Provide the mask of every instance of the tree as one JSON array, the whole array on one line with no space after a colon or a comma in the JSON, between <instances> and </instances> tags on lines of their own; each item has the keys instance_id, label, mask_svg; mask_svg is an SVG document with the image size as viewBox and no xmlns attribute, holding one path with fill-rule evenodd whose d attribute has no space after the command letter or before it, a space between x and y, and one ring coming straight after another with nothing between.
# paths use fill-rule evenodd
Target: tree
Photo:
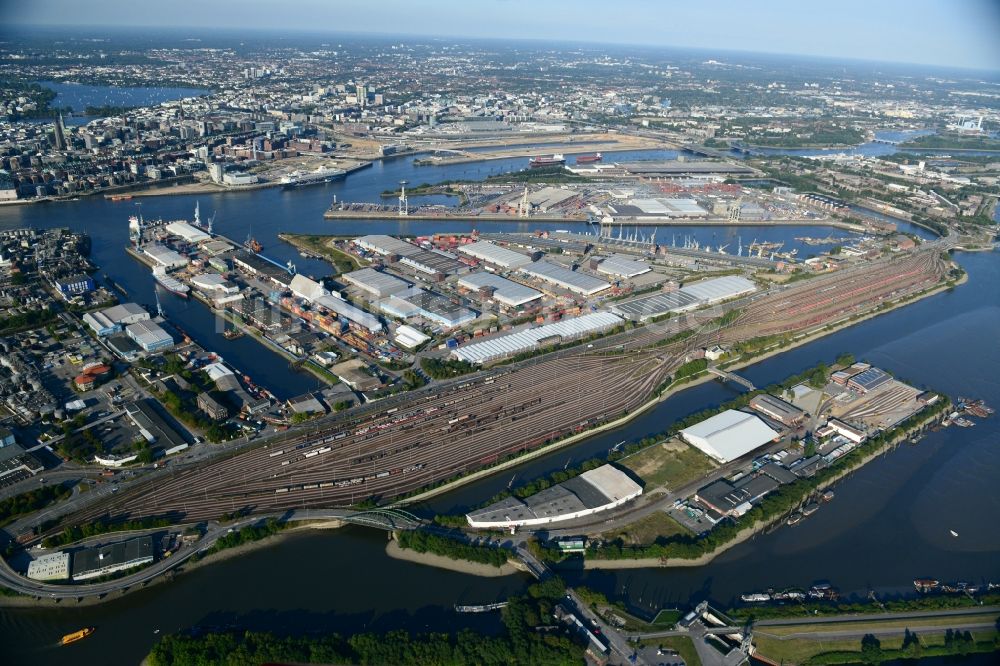
<instances>
[{"instance_id":1,"label":"tree","mask_svg":"<svg viewBox=\"0 0 1000 666\"><path fill-rule=\"evenodd\" d=\"M882 661L883 655L881 644L878 638L872 634L865 634L861 640L861 648L862 662L866 664L878 664Z\"/></svg>"}]
</instances>

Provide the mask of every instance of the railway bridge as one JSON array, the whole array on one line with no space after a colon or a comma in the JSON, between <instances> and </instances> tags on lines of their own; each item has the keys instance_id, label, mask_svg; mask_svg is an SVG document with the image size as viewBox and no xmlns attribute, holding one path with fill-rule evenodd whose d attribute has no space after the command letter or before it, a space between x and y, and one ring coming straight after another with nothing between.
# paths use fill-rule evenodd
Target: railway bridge
<instances>
[{"instance_id":1,"label":"railway bridge","mask_svg":"<svg viewBox=\"0 0 1000 666\"><path fill-rule=\"evenodd\" d=\"M736 374L719 368L711 366L707 368L708 372L721 378L738 384L746 388L751 391L755 390L755 386L747 379Z\"/></svg>"}]
</instances>

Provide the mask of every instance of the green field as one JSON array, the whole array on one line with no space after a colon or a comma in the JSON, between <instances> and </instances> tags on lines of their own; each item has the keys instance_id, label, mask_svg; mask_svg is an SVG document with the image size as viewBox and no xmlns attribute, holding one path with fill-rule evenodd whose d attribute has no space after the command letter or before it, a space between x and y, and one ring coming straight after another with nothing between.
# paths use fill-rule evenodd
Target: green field
<instances>
[{"instance_id":1,"label":"green field","mask_svg":"<svg viewBox=\"0 0 1000 666\"><path fill-rule=\"evenodd\" d=\"M696 449L678 440L671 440L647 448L633 455L621 460L621 464L636 473L646 484L645 492L654 488L664 486L671 488L682 486L703 476L716 467L712 460Z\"/></svg>"},{"instance_id":2,"label":"green field","mask_svg":"<svg viewBox=\"0 0 1000 666\"><path fill-rule=\"evenodd\" d=\"M627 545L646 545L654 543L659 539L681 534L691 534L688 530L665 513L660 510L620 529L607 532L600 535L606 540L614 540L620 538Z\"/></svg>"}]
</instances>

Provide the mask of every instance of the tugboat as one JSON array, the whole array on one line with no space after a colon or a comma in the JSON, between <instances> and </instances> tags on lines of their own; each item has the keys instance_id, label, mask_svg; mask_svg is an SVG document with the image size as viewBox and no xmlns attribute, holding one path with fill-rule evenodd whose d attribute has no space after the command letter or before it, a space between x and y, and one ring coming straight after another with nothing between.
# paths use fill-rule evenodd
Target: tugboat
<instances>
[{"instance_id":1,"label":"tugboat","mask_svg":"<svg viewBox=\"0 0 1000 666\"><path fill-rule=\"evenodd\" d=\"M64 635L61 639L60 645L66 645L84 639L93 633L95 629L91 627L84 628L72 633Z\"/></svg>"}]
</instances>

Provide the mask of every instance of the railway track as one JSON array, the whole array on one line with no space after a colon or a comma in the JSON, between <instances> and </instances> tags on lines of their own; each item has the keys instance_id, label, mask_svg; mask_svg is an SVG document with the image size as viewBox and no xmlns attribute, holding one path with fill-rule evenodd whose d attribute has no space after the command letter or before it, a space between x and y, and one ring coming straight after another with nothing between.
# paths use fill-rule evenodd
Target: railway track
<instances>
[{"instance_id":1,"label":"railway track","mask_svg":"<svg viewBox=\"0 0 1000 666\"><path fill-rule=\"evenodd\" d=\"M214 518L226 512L262 512L298 508L347 506L372 498L381 502L539 447L557 437L586 429L639 407L695 350L718 343L729 343L762 335L794 332L839 319L883 301L916 292L942 277L946 267L934 251L897 259L881 260L860 269L811 279L767 294L739 300L740 313L724 327L709 324L720 310L680 317L603 339L586 348L575 348L409 394L404 399L381 401L316 428L280 438L267 445L193 467L183 467L122 492L71 517L74 524L106 516L112 519L170 515L190 521ZM695 334L669 345L656 346L657 342L684 329Z\"/></svg>"}]
</instances>

